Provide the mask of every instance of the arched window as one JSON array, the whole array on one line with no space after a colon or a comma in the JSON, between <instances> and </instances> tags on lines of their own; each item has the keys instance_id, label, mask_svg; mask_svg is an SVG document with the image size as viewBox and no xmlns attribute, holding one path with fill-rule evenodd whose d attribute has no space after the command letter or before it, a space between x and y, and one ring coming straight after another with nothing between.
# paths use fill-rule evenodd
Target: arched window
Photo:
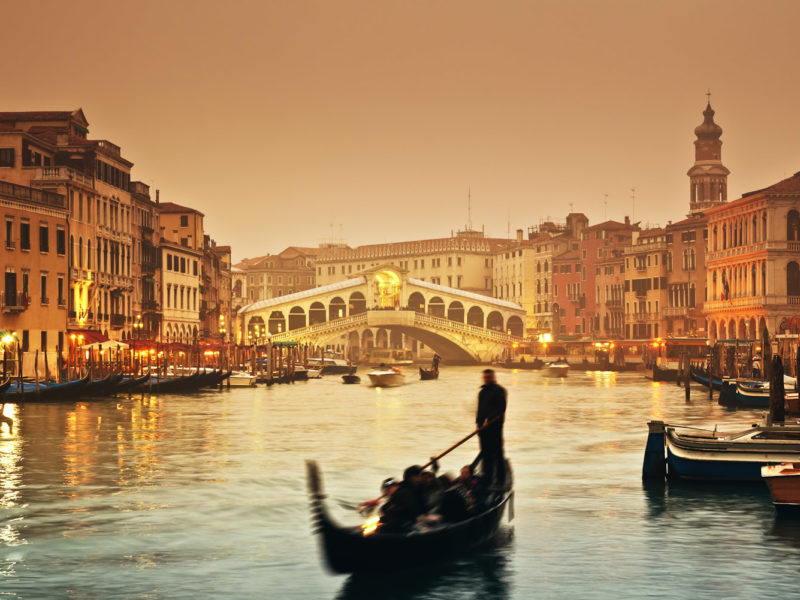
<instances>
[{"instance_id":1,"label":"arched window","mask_svg":"<svg viewBox=\"0 0 800 600\"><path fill-rule=\"evenodd\" d=\"M752 243L758 242L757 241L757 217L754 215L752 218Z\"/></svg>"},{"instance_id":2,"label":"arched window","mask_svg":"<svg viewBox=\"0 0 800 600\"><path fill-rule=\"evenodd\" d=\"M767 215L765 211L762 215L762 241L766 241L768 239L767 232Z\"/></svg>"},{"instance_id":3,"label":"arched window","mask_svg":"<svg viewBox=\"0 0 800 600\"><path fill-rule=\"evenodd\" d=\"M787 217L787 240L792 241L800 241L800 213L796 210L793 209L788 212Z\"/></svg>"},{"instance_id":4,"label":"arched window","mask_svg":"<svg viewBox=\"0 0 800 600\"><path fill-rule=\"evenodd\" d=\"M722 238L723 242L722 249L726 249L728 245L727 242L727 225L723 224L722 231Z\"/></svg>"},{"instance_id":5,"label":"arched window","mask_svg":"<svg viewBox=\"0 0 800 600\"><path fill-rule=\"evenodd\" d=\"M74 266L74 236L70 236L69 257L69 264L71 267Z\"/></svg>"},{"instance_id":6,"label":"arched window","mask_svg":"<svg viewBox=\"0 0 800 600\"><path fill-rule=\"evenodd\" d=\"M537 279L536 286L536 290L537 294L541 293L541 281Z\"/></svg>"},{"instance_id":7,"label":"arched window","mask_svg":"<svg viewBox=\"0 0 800 600\"><path fill-rule=\"evenodd\" d=\"M79 268L83 268L83 241L82 237L79 237L78 248L78 264Z\"/></svg>"},{"instance_id":8,"label":"arched window","mask_svg":"<svg viewBox=\"0 0 800 600\"><path fill-rule=\"evenodd\" d=\"M87 269L91 269L92 254L91 241L90 239L87 239L87 246L86 257Z\"/></svg>"}]
</instances>

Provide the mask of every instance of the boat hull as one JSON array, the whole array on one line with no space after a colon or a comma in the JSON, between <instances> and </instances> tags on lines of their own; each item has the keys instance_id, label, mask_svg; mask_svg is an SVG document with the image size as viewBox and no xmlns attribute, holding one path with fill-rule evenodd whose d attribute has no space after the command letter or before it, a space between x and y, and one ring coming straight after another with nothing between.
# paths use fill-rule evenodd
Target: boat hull
<instances>
[{"instance_id":1,"label":"boat hull","mask_svg":"<svg viewBox=\"0 0 800 600\"><path fill-rule=\"evenodd\" d=\"M770 491L774 504L777 509L789 509L795 511L800 510L800 468L794 464L789 463L772 466L762 468L762 475Z\"/></svg>"},{"instance_id":2,"label":"boat hull","mask_svg":"<svg viewBox=\"0 0 800 600\"><path fill-rule=\"evenodd\" d=\"M551 364L546 366L543 372L545 376L553 378L567 378L569 371L569 365L564 364L560 364L554 365Z\"/></svg>"},{"instance_id":3,"label":"boat hull","mask_svg":"<svg viewBox=\"0 0 800 600\"><path fill-rule=\"evenodd\" d=\"M427 370L420 367L419 369L420 379L423 380L433 380L438 379L439 374L438 370Z\"/></svg>"},{"instance_id":4,"label":"boat hull","mask_svg":"<svg viewBox=\"0 0 800 600\"><path fill-rule=\"evenodd\" d=\"M228 379L230 387L252 387L256 385L256 377L248 374L232 374Z\"/></svg>"},{"instance_id":5,"label":"boat hull","mask_svg":"<svg viewBox=\"0 0 800 600\"><path fill-rule=\"evenodd\" d=\"M379 373L368 373L372 387L398 387L404 385L405 381L405 376L401 373L392 373L383 372Z\"/></svg>"}]
</instances>

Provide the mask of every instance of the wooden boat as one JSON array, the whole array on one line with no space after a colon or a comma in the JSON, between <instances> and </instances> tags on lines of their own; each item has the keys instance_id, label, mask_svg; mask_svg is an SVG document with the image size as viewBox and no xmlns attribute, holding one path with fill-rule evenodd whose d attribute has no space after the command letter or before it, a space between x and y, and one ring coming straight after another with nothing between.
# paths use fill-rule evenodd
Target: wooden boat
<instances>
[{"instance_id":1,"label":"wooden boat","mask_svg":"<svg viewBox=\"0 0 800 600\"><path fill-rule=\"evenodd\" d=\"M9 376L1 385L0 383L0 394L4 394L9 388L11 384L12 380Z\"/></svg>"},{"instance_id":2,"label":"wooden boat","mask_svg":"<svg viewBox=\"0 0 800 600\"><path fill-rule=\"evenodd\" d=\"M327 565L334 571L340 573L371 572L401 569L451 560L457 556L475 549L496 537L505 509L509 507L509 521L513 516L513 488L503 492L482 512L462 521L437 525L426 530L406 533L383 533L376 527L377 523L369 522L361 526L343 527L334 522L327 510L321 475L315 462L308 461L307 466L307 476L313 525L316 533L320 535L322 552Z\"/></svg>"},{"instance_id":3,"label":"wooden boat","mask_svg":"<svg viewBox=\"0 0 800 600\"><path fill-rule=\"evenodd\" d=\"M693 366L690 370L690 375L692 380L707 387L709 386L709 375L705 370L701 370ZM723 385L723 379L718 377L713 377L713 390L720 390Z\"/></svg>"},{"instance_id":4,"label":"wooden boat","mask_svg":"<svg viewBox=\"0 0 800 600\"><path fill-rule=\"evenodd\" d=\"M433 380L438 379L439 373L438 369L432 369L426 370L421 367L419 368L420 380Z\"/></svg>"},{"instance_id":5,"label":"wooden boat","mask_svg":"<svg viewBox=\"0 0 800 600\"><path fill-rule=\"evenodd\" d=\"M143 385L149 380L150 376L149 374L145 374L138 377L130 377L124 378L120 381L117 384L111 393L113 394L117 394L129 392L138 387Z\"/></svg>"},{"instance_id":6,"label":"wooden boat","mask_svg":"<svg viewBox=\"0 0 800 600\"><path fill-rule=\"evenodd\" d=\"M39 384L38 389L35 382L27 382L23 383L22 390L17 391L16 386L10 386L0 399L0 402L9 403L38 402L56 402L73 400L82 394L89 381L89 374L82 378L62 383Z\"/></svg>"},{"instance_id":7,"label":"wooden boat","mask_svg":"<svg viewBox=\"0 0 800 600\"><path fill-rule=\"evenodd\" d=\"M82 393L83 396L90 397L102 397L110 395L116 387L123 379L123 375L109 375L102 379L89 381Z\"/></svg>"},{"instance_id":8,"label":"wooden boat","mask_svg":"<svg viewBox=\"0 0 800 600\"><path fill-rule=\"evenodd\" d=\"M354 374L347 374L342 376L343 383L348 384L359 384L361 380L359 376L358 376L353 373Z\"/></svg>"},{"instance_id":9,"label":"wooden boat","mask_svg":"<svg viewBox=\"0 0 800 600\"><path fill-rule=\"evenodd\" d=\"M770 491L773 501L774 506L779 510L785 510L790 509L796 512L800 507L800 463L782 463L777 465L771 465L762 467L761 474Z\"/></svg>"},{"instance_id":10,"label":"wooden boat","mask_svg":"<svg viewBox=\"0 0 800 600\"><path fill-rule=\"evenodd\" d=\"M320 368L308 368L307 371L308 375L307 378L310 379L321 379L322 375L322 369Z\"/></svg>"},{"instance_id":11,"label":"wooden boat","mask_svg":"<svg viewBox=\"0 0 800 600\"><path fill-rule=\"evenodd\" d=\"M659 421L649 423L650 429L645 457L645 476L648 470L648 457L651 465L658 461L664 461L667 477L678 479L732 481L761 481L761 467L786 462L800 462L800 424L767 425L763 423L732 433L722 433L715 430L669 425Z\"/></svg>"},{"instance_id":12,"label":"wooden boat","mask_svg":"<svg viewBox=\"0 0 800 600\"><path fill-rule=\"evenodd\" d=\"M554 362L552 363L548 363L546 364L543 372L545 376L556 378L565 378L568 376L569 368L569 364L565 362Z\"/></svg>"},{"instance_id":13,"label":"wooden boat","mask_svg":"<svg viewBox=\"0 0 800 600\"><path fill-rule=\"evenodd\" d=\"M351 366L346 360L339 358L329 358L308 358L307 361L310 367L315 368L321 368L322 375L333 374L345 374L350 372Z\"/></svg>"},{"instance_id":14,"label":"wooden boat","mask_svg":"<svg viewBox=\"0 0 800 600\"><path fill-rule=\"evenodd\" d=\"M402 372L397 369L391 368L393 369L377 369L369 372L368 376L373 387L396 387L404 385L405 381L405 377Z\"/></svg>"}]
</instances>

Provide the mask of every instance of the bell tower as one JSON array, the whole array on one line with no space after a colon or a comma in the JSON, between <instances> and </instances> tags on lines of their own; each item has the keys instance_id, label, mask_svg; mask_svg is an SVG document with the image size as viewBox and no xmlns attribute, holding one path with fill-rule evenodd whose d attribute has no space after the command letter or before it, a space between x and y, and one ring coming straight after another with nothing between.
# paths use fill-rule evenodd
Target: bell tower
<instances>
[{"instance_id":1,"label":"bell tower","mask_svg":"<svg viewBox=\"0 0 800 600\"><path fill-rule=\"evenodd\" d=\"M730 172L722 163L721 158L722 136L722 128L713 121L715 113L710 104L710 91L707 106L703 112L704 120L695 130L695 162L687 174L690 179L690 214L696 214L708 208L722 203L727 200L727 177Z\"/></svg>"}]
</instances>

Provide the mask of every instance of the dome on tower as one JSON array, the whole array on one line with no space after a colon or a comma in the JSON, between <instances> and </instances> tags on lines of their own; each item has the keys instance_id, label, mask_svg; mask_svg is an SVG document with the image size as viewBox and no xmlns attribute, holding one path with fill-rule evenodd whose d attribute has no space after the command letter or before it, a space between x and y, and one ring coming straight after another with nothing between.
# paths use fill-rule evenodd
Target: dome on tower
<instances>
[{"instance_id":1,"label":"dome on tower","mask_svg":"<svg viewBox=\"0 0 800 600\"><path fill-rule=\"evenodd\" d=\"M718 140L722 134L723 130L719 125L715 123L713 119L715 112L708 103L706 108L703 113L704 117L704 122L695 128L695 134L698 140Z\"/></svg>"}]
</instances>

